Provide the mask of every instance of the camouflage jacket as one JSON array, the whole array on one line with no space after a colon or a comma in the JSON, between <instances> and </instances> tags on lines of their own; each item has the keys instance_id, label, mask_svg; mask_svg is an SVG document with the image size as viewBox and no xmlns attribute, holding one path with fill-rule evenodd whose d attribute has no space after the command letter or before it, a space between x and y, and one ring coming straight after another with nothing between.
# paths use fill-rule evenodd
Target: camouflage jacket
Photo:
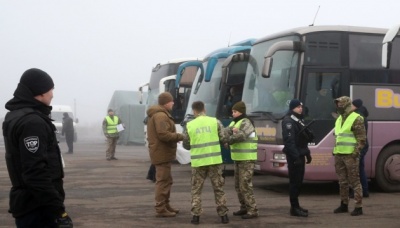
<instances>
[{"instance_id":1,"label":"camouflage jacket","mask_svg":"<svg viewBox=\"0 0 400 228\"><path fill-rule=\"evenodd\" d=\"M229 127L226 127L225 130L227 133L229 137L228 139L228 143L231 145L235 143L240 142L246 141L250 134L251 134L256 131L255 130L254 126L248 118L243 118L243 120L241 123L240 127L236 133L233 133L233 126Z\"/></svg>"}]
</instances>

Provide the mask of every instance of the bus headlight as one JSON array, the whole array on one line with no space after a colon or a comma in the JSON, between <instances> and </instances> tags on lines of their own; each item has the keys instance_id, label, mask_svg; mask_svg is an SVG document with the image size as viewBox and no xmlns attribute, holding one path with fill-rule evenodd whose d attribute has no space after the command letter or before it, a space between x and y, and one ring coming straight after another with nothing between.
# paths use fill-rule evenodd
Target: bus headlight
<instances>
[{"instance_id":1,"label":"bus headlight","mask_svg":"<svg viewBox=\"0 0 400 228\"><path fill-rule=\"evenodd\" d=\"M273 159L276 160L286 160L286 155L282 153L274 153L273 155Z\"/></svg>"}]
</instances>

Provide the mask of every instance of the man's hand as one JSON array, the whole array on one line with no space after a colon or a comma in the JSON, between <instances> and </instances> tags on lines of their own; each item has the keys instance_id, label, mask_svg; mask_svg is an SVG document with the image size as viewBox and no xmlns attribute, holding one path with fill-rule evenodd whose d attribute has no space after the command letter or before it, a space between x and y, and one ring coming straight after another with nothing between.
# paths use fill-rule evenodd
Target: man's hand
<instances>
[{"instance_id":1,"label":"man's hand","mask_svg":"<svg viewBox=\"0 0 400 228\"><path fill-rule=\"evenodd\" d=\"M306 157L306 164L310 164L312 162L312 158L310 154L307 154Z\"/></svg>"},{"instance_id":2,"label":"man's hand","mask_svg":"<svg viewBox=\"0 0 400 228\"><path fill-rule=\"evenodd\" d=\"M63 212L59 218L57 218L57 227L60 228L73 228L73 225L72 220L68 215L66 212Z\"/></svg>"},{"instance_id":3,"label":"man's hand","mask_svg":"<svg viewBox=\"0 0 400 228\"><path fill-rule=\"evenodd\" d=\"M298 165L302 164L302 160L299 158L298 158L294 161L294 165Z\"/></svg>"}]
</instances>

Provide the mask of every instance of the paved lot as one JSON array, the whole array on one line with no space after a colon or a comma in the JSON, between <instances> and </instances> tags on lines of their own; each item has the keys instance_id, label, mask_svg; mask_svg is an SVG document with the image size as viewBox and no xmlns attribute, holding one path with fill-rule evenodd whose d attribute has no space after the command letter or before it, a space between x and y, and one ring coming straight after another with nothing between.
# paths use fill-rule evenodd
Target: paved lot
<instances>
[{"instance_id":1,"label":"paved lot","mask_svg":"<svg viewBox=\"0 0 400 228\"><path fill-rule=\"evenodd\" d=\"M154 199L153 192L154 184L145 179L149 164L148 152L144 146L128 146L118 145L117 152L118 161L105 161L105 142L101 140L93 141L78 142L75 146L75 151L73 155L65 154L66 169L65 188L67 196L65 203L68 211L74 222L75 227L195 227L190 222L190 167L186 165L174 164L173 169L174 184L172 188L171 202L173 206L178 208L182 211L174 218L155 218L153 204ZM262 175L255 175L254 180L254 190L260 213L259 219L245 220L231 215L239 206L235 193L232 172L232 167L228 164L225 189L228 201L230 223L225 225L221 223L216 213L213 194L208 180L203 190L203 206L204 212L197 227L348 227L400 227L399 215L400 211L400 193L381 193L372 187L370 198L364 199L364 216L353 217L348 214L333 214L332 210L339 205L338 186L334 183L306 182L300 200L302 206L310 210L308 218L289 217L288 186L288 179ZM0 140L0 227L14 227L14 222L11 215L7 213L8 205L8 194L10 183L4 159L4 146ZM66 151L66 145L62 141L61 146L62 150ZM353 210L353 201L349 208Z\"/></svg>"}]
</instances>

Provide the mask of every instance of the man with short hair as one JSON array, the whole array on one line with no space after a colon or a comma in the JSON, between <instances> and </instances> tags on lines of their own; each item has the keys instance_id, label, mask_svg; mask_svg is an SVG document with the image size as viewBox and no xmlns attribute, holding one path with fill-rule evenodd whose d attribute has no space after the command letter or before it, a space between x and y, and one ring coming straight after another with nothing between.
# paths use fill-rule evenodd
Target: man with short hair
<instances>
[{"instance_id":1,"label":"man with short hair","mask_svg":"<svg viewBox=\"0 0 400 228\"><path fill-rule=\"evenodd\" d=\"M155 165L156 171L155 198L155 204L156 217L174 217L179 211L179 209L173 208L170 204L170 199L171 187L173 183L171 172L172 161L174 161L176 157L177 142L184 140L182 134L177 133L174 120L170 113L174 104L172 95L168 92L163 92L158 97L158 105L151 106L147 111L148 120L147 125L148 144L151 163Z\"/></svg>"},{"instance_id":2,"label":"man with short hair","mask_svg":"<svg viewBox=\"0 0 400 228\"><path fill-rule=\"evenodd\" d=\"M305 163L311 163L312 159L308 145L313 139L312 133L305 128L303 112L303 103L297 99L292 99L289 104L289 109L282 122L282 135L284 143L283 151L286 155L288 169L289 181L290 210L290 216L308 217L308 210L301 207L298 198L300 194L301 184L302 186L305 170Z\"/></svg>"},{"instance_id":3,"label":"man with short hair","mask_svg":"<svg viewBox=\"0 0 400 228\"><path fill-rule=\"evenodd\" d=\"M73 152L73 148L74 132L73 121L71 117L70 118L67 112L66 112L64 113L63 114L62 129L62 133L63 137L65 134L65 138L68 148L68 152L66 153L72 154Z\"/></svg>"},{"instance_id":4,"label":"man with short hair","mask_svg":"<svg viewBox=\"0 0 400 228\"><path fill-rule=\"evenodd\" d=\"M197 101L192 103L192 108L195 119L187 123L183 133L184 135L183 147L188 150L190 150L191 158L192 174L191 183L192 187L191 191L192 199L192 208L191 210L193 217L191 221L192 224L199 224L199 218L202 212L201 199L201 194L204 182L207 176L210 178L213 189L214 189L215 201L217 205L217 213L221 218L221 222L225 224L230 222L227 215L228 209L226 203L225 193L223 189L224 179L222 176L222 158L220 142L224 143L227 139L221 122L215 118L206 116L205 111L204 103L200 101Z\"/></svg>"},{"instance_id":5,"label":"man with short hair","mask_svg":"<svg viewBox=\"0 0 400 228\"><path fill-rule=\"evenodd\" d=\"M5 117L3 124L3 132L6 154L5 154L8 171L12 186L10 193L9 211L15 219L16 227L73 227L72 221L66 212L64 204L65 194L63 186L63 179L64 175L62 163L62 157L55 133L56 129L49 116L52 108L50 105L53 95L54 84L52 78L45 72L39 69L33 68L24 72L14 93L14 97L6 103L5 108L9 110Z\"/></svg>"},{"instance_id":6,"label":"man with short hair","mask_svg":"<svg viewBox=\"0 0 400 228\"><path fill-rule=\"evenodd\" d=\"M349 195L349 186L353 187L354 195L355 208L351 213L352 216L358 216L363 214L362 205L362 189L359 176L359 167L360 151L364 148L366 141L366 132L363 117L352 109L352 102L350 98L351 97L343 96L334 100L339 116L336 121L335 126L335 137L336 141L333 153L335 157L335 168L339 183L341 202L339 207L334 210L334 213L348 213Z\"/></svg>"},{"instance_id":7,"label":"man with short hair","mask_svg":"<svg viewBox=\"0 0 400 228\"><path fill-rule=\"evenodd\" d=\"M108 109L108 116L105 117L102 124L103 128L103 132L107 140L107 144L108 146L106 152L106 160L108 161L115 160L119 160L115 157L115 153L117 142L119 138L119 132L117 128L117 125L122 124L121 119L117 116L114 113L113 109Z\"/></svg>"}]
</instances>

